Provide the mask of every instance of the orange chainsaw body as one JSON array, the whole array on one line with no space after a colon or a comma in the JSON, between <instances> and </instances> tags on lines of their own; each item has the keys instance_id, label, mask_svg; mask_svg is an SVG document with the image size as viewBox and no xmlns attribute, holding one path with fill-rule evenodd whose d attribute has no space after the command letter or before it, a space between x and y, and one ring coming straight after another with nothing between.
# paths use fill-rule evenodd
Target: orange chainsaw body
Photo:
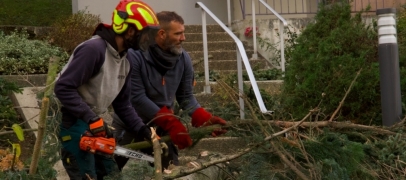
<instances>
[{"instance_id":1,"label":"orange chainsaw body","mask_svg":"<svg viewBox=\"0 0 406 180\"><path fill-rule=\"evenodd\" d=\"M97 153L95 152L111 155L114 153L116 145L115 139L113 138L109 138L90 136L82 136L80 142L80 148L81 150L88 151L92 153Z\"/></svg>"}]
</instances>

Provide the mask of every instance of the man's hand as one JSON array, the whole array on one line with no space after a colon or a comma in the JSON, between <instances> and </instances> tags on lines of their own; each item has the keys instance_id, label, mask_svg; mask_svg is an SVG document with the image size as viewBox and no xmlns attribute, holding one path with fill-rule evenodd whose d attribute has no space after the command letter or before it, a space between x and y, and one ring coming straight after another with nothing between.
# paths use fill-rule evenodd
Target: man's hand
<instances>
[{"instance_id":1,"label":"man's hand","mask_svg":"<svg viewBox=\"0 0 406 180\"><path fill-rule=\"evenodd\" d=\"M162 108L161 108L155 116L154 121L153 121L156 125L160 127L166 131L170 133L169 134L173 143L178 146L179 149L183 149L192 145L192 141L185 127L180 121L180 120L175 117L172 111L170 111L166 106Z\"/></svg>"},{"instance_id":2,"label":"man's hand","mask_svg":"<svg viewBox=\"0 0 406 180\"><path fill-rule=\"evenodd\" d=\"M96 117L89 121L89 129L93 136L104 137L108 137L106 138L113 137L113 135L108 127L107 123L105 123L103 119L99 117Z\"/></svg>"},{"instance_id":3,"label":"man's hand","mask_svg":"<svg viewBox=\"0 0 406 180\"><path fill-rule=\"evenodd\" d=\"M139 135L137 136L143 137L145 140L152 141L152 133L150 129L147 125L145 125L141 127L137 134Z\"/></svg>"},{"instance_id":4,"label":"man's hand","mask_svg":"<svg viewBox=\"0 0 406 180\"><path fill-rule=\"evenodd\" d=\"M225 125L226 125L226 121L219 117L215 116L208 112L204 109L200 107L195 110L192 115L192 120L191 122L193 127L209 126L214 124ZM217 129L213 131L211 135L214 137L223 134L227 132L227 130L223 129Z\"/></svg>"}]
</instances>

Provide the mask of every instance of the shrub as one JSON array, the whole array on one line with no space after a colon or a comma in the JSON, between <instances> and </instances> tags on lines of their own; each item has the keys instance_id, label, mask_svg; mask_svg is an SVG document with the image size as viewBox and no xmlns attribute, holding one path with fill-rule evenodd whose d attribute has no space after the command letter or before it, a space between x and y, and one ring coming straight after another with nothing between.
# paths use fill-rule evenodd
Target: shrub
<instances>
[{"instance_id":1,"label":"shrub","mask_svg":"<svg viewBox=\"0 0 406 180\"><path fill-rule=\"evenodd\" d=\"M316 106L320 103L319 107L325 115L320 119L327 119L334 112L349 86L359 70L363 69L340 111L339 117L349 119L353 119L358 123L368 124L372 121L375 124L380 124L380 120L376 117L380 115L379 72L377 58L377 33L373 26L367 25L362 21L361 13L351 16L351 5L348 2L336 3L326 6L320 5L319 11L315 17L315 23L310 23L296 40L288 57L288 63L283 90L283 101L284 111L292 113L294 117L302 117L308 113L309 109Z\"/></svg>"},{"instance_id":2,"label":"shrub","mask_svg":"<svg viewBox=\"0 0 406 180\"><path fill-rule=\"evenodd\" d=\"M102 21L98 15L86 14L85 11L80 11L77 13L73 14L67 18L56 21L52 26L52 30L49 35L50 41L52 44L61 47L70 54L72 53L75 47L84 41L90 38L96 27Z\"/></svg>"},{"instance_id":3,"label":"shrub","mask_svg":"<svg viewBox=\"0 0 406 180\"><path fill-rule=\"evenodd\" d=\"M72 12L72 0L32 0L28 1L22 0L0 0L0 25L17 25L40 26L50 26L56 19L70 15Z\"/></svg>"},{"instance_id":4,"label":"shrub","mask_svg":"<svg viewBox=\"0 0 406 180\"><path fill-rule=\"evenodd\" d=\"M15 123L17 119L17 114L14 109L13 104L9 97L9 95L13 92L21 92L21 89L18 88L16 84L6 81L2 78L0 78L0 119L5 121L5 124L9 125Z\"/></svg>"},{"instance_id":5,"label":"shrub","mask_svg":"<svg viewBox=\"0 0 406 180\"><path fill-rule=\"evenodd\" d=\"M46 73L48 69L48 64L50 57L55 56L60 57L63 62L60 63L65 63L68 58L68 54L56 47L54 47L43 41L37 40L28 40L28 34L23 32L22 33L14 32L9 35L4 35L4 33L0 31L0 74L37 74Z\"/></svg>"}]
</instances>

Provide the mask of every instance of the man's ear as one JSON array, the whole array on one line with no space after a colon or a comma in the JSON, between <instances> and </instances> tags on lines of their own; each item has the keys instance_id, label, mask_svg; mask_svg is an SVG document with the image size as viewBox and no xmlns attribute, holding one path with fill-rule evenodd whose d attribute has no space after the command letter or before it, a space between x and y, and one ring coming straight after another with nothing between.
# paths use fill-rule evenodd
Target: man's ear
<instances>
[{"instance_id":1,"label":"man's ear","mask_svg":"<svg viewBox=\"0 0 406 180\"><path fill-rule=\"evenodd\" d=\"M159 29L157 35L158 33L158 37L161 39L165 39L166 38L166 34L165 30L161 29Z\"/></svg>"}]
</instances>

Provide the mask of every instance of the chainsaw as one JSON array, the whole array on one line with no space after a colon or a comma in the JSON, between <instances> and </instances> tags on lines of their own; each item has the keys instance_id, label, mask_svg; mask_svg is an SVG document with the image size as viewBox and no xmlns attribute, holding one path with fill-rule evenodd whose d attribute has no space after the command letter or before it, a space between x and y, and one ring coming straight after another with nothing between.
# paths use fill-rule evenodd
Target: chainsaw
<instances>
[{"instance_id":1,"label":"chainsaw","mask_svg":"<svg viewBox=\"0 0 406 180\"><path fill-rule=\"evenodd\" d=\"M154 158L145 154L132 150L118 146L117 146L114 138L110 138L91 136L82 136L80 140L80 145L79 145L81 150L90 152L95 154L110 155L117 155L125 157L131 158L148 161L149 162L154 162Z\"/></svg>"}]
</instances>

